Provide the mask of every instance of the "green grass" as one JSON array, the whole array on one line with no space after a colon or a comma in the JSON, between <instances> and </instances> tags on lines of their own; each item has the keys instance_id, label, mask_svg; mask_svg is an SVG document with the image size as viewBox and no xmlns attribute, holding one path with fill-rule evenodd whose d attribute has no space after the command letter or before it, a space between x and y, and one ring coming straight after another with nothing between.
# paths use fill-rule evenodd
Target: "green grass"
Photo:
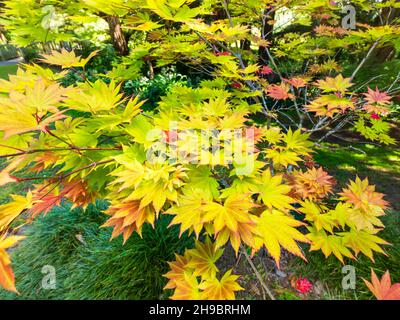
<instances>
[{"instance_id":1,"label":"green grass","mask_svg":"<svg viewBox=\"0 0 400 320\"><path fill-rule=\"evenodd\" d=\"M169 270L166 261L173 261L175 252L182 253L185 247L193 245L193 240L184 236L178 237L179 232L178 228L167 228L170 221L169 216L164 216L157 222L155 230L148 225L143 228L143 239L136 234L132 235L124 246L120 238L110 241L111 232L109 228L98 228L104 222L106 216L100 211L106 207L104 203L89 206L86 211L79 209L70 210L70 206L65 204L55 209L45 217L41 216L22 232L27 236L11 253L16 280L16 285L21 295L16 295L0 289L0 299L154 299L167 298L169 293L162 291L167 279L161 276ZM44 276L41 269L48 264L56 269L56 289L46 290L42 288L42 280Z\"/></svg>"},{"instance_id":2,"label":"green grass","mask_svg":"<svg viewBox=\"0 0 400 320\"><path fill-rule=\"evenodd\" d=\"M370 271L372 267L380 277L386 270L390 271L393 282L400 282L400 216L399 199L400 195L398 191L400 186L400 150L394 146L384 147L367 144L353 144L356 149L345 148L349 146L326 143L317 152L314 157L316 162L324 166L338 181L338 189L344 186L347 180L357 175L364 178L368 176L371 182L377 185L377 190L387 194L386 199L391 202L392 208L382 220L386 227L379 235L392 245L383 247L388 255L375 254L375 264L365 256L360 256L357 261L346 259L344 263L355 267L357 280L355 290L343 290L341 283L343 275L342 270L343 265L334 257L325 258L320 251L307 253L308 264L295 257L287 267L298 275L307 277L314 281L320 281L326 285L325 299L371 299L372 295L367 289L362 279L370 279Z\"/></svg>"},{"instance_id":3,"label":"green grass","mask_svg":"<svg viewBox=\"0 0 400 320\"><path fill-rule=\"evenodd\" d=\"M16 65L7 65L3 66L0 66L0 79L8 79L10 73L11 74L15 74L17 70L18 66Z\"/></svg>"}]
</instances>

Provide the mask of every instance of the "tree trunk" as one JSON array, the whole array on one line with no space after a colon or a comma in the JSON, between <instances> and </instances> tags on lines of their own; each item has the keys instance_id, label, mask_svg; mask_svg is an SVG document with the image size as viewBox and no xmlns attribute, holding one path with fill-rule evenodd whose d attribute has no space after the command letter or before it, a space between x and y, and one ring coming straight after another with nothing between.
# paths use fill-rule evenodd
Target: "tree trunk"
<instances>
[{"instance_id":1,"label":"tree trunk","mask_svg":"<svg viewBox=\"0 0 400 320\"><path fill-rule=\"evenodd\" d=\"M107 22L109 26L109 33L111 37L113 45L116 50L121 56L125 56L129 54L129 51L126 39L122 31L120 21L118 16L106 16L105 19Z\"/></svg>"}]
</instances>

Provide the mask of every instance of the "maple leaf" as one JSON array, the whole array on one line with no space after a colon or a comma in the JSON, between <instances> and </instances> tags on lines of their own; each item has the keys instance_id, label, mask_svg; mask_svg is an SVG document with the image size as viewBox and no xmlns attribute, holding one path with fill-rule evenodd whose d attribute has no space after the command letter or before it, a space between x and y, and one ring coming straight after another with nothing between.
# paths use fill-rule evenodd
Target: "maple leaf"
<instances>
[{"instance_id":1,"label":"maple leaf","mask_svg":"<svg viewBox=\"0 0 400 320\"><path fill-rule=\"evenodd\" d=\"M73 90L69 90L67 94L67 98L64 103L71 109L87 112L95 114L101 111L105 111L113 109L123 102L123 94L119 94L120 90L121 84L117 85L113 80L108 84L99 79L92 83L86 82ZM134 102L128 102L128 113L132 107L135 112L135 106ZM134 104L130 106L129 104Z\"/></svg>"},{"instance_id":2,"label":"maple leaf","mask_svg":"<svg viewBox=\"0 0 400 320\"><path fill-rule=\"evenodd\" d=\"M318 116L322 116L333 117L337 113L344 113L348 109L355 109L354 103L350 100L344 97L339 96L335 94L331 94L327 95L323 95L310 102L309 104L305 106L306 110L310 112L314 112Z\"/></svg>"},{"instance_id":3,"label":"maple leaf","mask_svg":"<svg viewBox=\"0 0 400 320\"><path fill-rule=\"evenodd\" d=\"M305 224L279 211L275 210L270 211L268 210L263 212L257 221L257 230L259 234L256 236L257 249L264 245L270 254L275 260L279 269L280 265L281 247L287 250L293 254L300 257L305 260L306 260L296 241L308 243L310 241L299 231L295 228Z\"/></svg>"},{"instance_id":4,"label":"maple leaf","mask_svg":"<svg viewBox=\"0 0 400 320\"><path fill-rule=\"evenodd\" d=\"M168 282L164 288L165 289L175 289L179 284L180 283L185 281L185 275L184 275L187 269L187 264L189 260L189 256L185 253L184 257L175 253L175 261L171 262L167 262L171 270L162 276L166 277L168 280Z\"/></svg>"},{"instance_id":5,"label":"maple leaf","mask_svg":"<svg viewBox=\"0 0 400 320\"><path fill-rule=\"evenodd\" d=\"M291 190L290 186L282 183L283 177L282 175L278 175L272 176L269 170L263 171L262 178L261 177L262 182L259 188L259 197L267 207L271 210L274 208L278 210L285 211L293 208L291 204L296 201L288 195Z\"/></svg>"},{"instance_id":6,"label":"maple leaf","mask_svg":"<svg viewBox=\"0 0 400 320\"><path fill-rule=\"evenodd\" d=\"M308 79L300 77L294 77L290 79L284 79L284 81L288 83L294 87L298 89L307 85Z\"/></svg>"},{"instance_id":7,"label":"maple leaf","mask_svg":"<svg viewBox=\"0 0 400 320\"><path fill-rule=\"evenodd\" d=\"M390 113L390 109L388 107L380 105L381 104L368 104L364 106L363 105L363 110L364 110L371 114L371 119L379 120L381 119L379 115L381 115L385 116Z\"/></svg>"},{"instance_id":8,"label":"maple leaf","mask_svg":"<svg viewBox=\"0 0 400 320\"><path fill-rule=\"evenodd\" d=\"M52 186L47 187L42 185L37 185L32 192L32 205L30 209L29 208L29 212L32 218L34 218L43 212L44 215L48 213L52 208L61 204L61 201L64 194L62 192L58 193Z\"/></svg>"},{"instance_id":9,"label":"maple leaf","mask_svg":"<svg viewBox=\"0 0 400 320\"><path fill-rule=\"evenodd\" d=\"M323 80L319 80L316 82L316 86L321 89L325 92L337 92L342 93L342 94L346 92L348 88L352 86L351 79L349 78L345 78L340 74L334 78L330 77L327 77Z\"/></svg>"},{"instance_id":10,"label":"maple leaf","mask_svg":"<svg viewBox=\"0 0 400 320\"><path fill-rule=\"evenodd\" d=\"M249 211L256 206L249 196L244 194L231 194L226 199L223 205L219 203L213 202L209 203L204 206L205 214L203 218L203 223L212 222L213 231L216 238L216 243L217 247L224 245L229 239L236 253L238 253L239 247L242 241L250 245L254 245L253 234L255 231L255 223Z\"/></svg>"},{"instance_id":11,"label":"maple leaf","mask_svg":"<svg viewBox=\"0 0 400 320\"><path fill-rule=\"evenodd\" d=\"M155 212L150 206L144 207L140 207L140 201L136 200L137 201L125 201L120 203L116 202L112 203L110 207L104 213L112 217L104 223L101 227L114 227L112 234L111 239L116 238L119 234L123 234L124 244L135 230L141 237L142 231L142 227L145 222L147 222L154 226L155 216Z\"/></svg>"},{"instance_id":12,"label":"maple leaf","mask_svg":"<svg viewBox=\"0 0 400 320\"><path fill-rule=\"evenodd\" d=\"M35 108L27 106L24 102L24 99L21 100L19 95L19 98L13 97L9 99L0 99L0 131L4 131L3 139L6 139L11 136L37 130L46 131L48 125L58 120L65 118L63 114L66 111L57 111L56 113L45 116L39 117L38 112Z\"/></svg>"},{"instance_id":13,"label":"maple leaf","mask_svg":"<svg viewBox=\"0 0 400 320\"><path fill-rule=\"evenodd\" d=\"M196 241L195 248L187 250L187 253L189 257L189 260L186 267L194 269L194 275L203 277L208 276L214 277L218 271L218 269L215 264L218 259L220 258L224 251L223 249L218 249L215 243L211 242L210 238L206 238L205 242Z\"/></svg>"},{"instance_id":14,"label":"maple leaf","mask_svg":"<svg viewBox=\"0 0 400 320\"><path fill-rule=\"evenodd\" d=\"M320 167L319 169L313 168L307 169L307 172L294 171L290 182L294 189L294 193L301 198L320 199L324 198L327 194L332 192L332 188L334 184L334 181L332 177Z\"/></svg>"},{"instance_id":15,"label":"maple leaf","mask_svg":"<svg viewBox=\"0 0 400 320\"><path fill-rule=\"evenodd\" d=\"M18 293L17 289L16 289L14 281L14 275L13 271L11 267L11 261L9 256L6 250L11 247L16 243L26 237L20 236L10 236L6 238L4 234L0 239L0 284L4 289Z\"/></svg>"},{"instance_id":16,"label":"maple leaf","mask_svg":"<svg viewBox=\"0 0 400 320\"><path fill-rule=\"evenodd\" d=\"M266 75L273 74L274 72L272 68L268 66L263 66L259 69L258 73L262 75Z\"/></svg>"},{"instance_id":17,"label":"maple leaf","mask_svg":"<svg viewBox=\"0 0 400 320\"><path fill-rule=\"evenodd\" d=\"M325 206L319 205L309 199L305 199L301 204L301 207L297 209L301 213L305 214L305 220L312 222L317 230L318 231L324 229L332 233L333 231L333 227L336 225L334 217L330 214L324 213L327 209Z\"/></svg>"},{"instance_id":18,"label":"maple leaf","mask_svg":"<svg viewBox=\"0 0 400 320\"><path fill-rule=\"evenodd\" d=\"M184 232L189 229L194 229L197 239L204 225L204 215L206 211L203 206L209 202L205 196L197 192L189 191L191 192L186 191L183 195L179 197L179 203L173 206L164 213L175 215L171 222L171 226L172 225L180 224L180 236Z\"/></svg>"},{"instance_id":19,"label":"maple leaf","mask_svg":"<svg viewBox=\"0 0 400 320\"><path fill-rule=\"evenodd\" d=\"M274 84L270 85L266 88L267 95L272 98L276 100L280 100L293 99L294 97L289 91L290 89L288 85L284 83L283 83L279 85Z\"/></svg>"},{"instance_id":20,"label":"maple leaf","mask_svg":"<svg viewBox=\"0 0 400 320\"><path fill-rule=\"evenodd\" d=\"M4 230L8 225L26 209L30 208L32 204L32 193L28 192L27 196L25 197L18 195L11 195L12 201L8 203L4 204L0 206L0 231Z\"/></svg>"},{"instance_id":21,"label":"maple leaf","mask_svg":"<svg viewBox=\"0 0 400 320\"><path fill-rule=\"evenodd\" d=\"M53 50L50 55L42 54L43 59L38 59L41 61L48 64L57 65L62 67L62 69L74 67L84 67L91 58L95 56L98 52L97 50L92 52L88 57L84 59L79 56L76 56L74 51L67 51L66 49L62 48L61 52Z\"/></svg>"},{"instance_id":22,"label":"maple leaf","mask_svg":"<svg viewBox=\"0 0 400 320\"><path fill-rule=\"evenodd\" d=\"M64 197L73 203L72 209L79 206L86 208L89 204L94 202L96 198L97 193L89 189L87 183L83 180L77 179L66 182L64 182L63 185L64 188L62 192Z\"/></svg>"},{"instance_id":23,"label":"maple leaf","mask_svg":"<svg viewBox=\"0 0 400 320\"><path fill-rule=\"evenodd\" d=\"M368 92L363 94L365 97L366 101L370 104L388 105L389 104L391 103L391 97L385 92L380 92L377 86L375 90L372 90L369 86L368 88Z\"/></svg>"},{"instance_id":24,"label":"maple leaf","mask_svg":"<svg viewBox=\"0 0 400 320\"><path fill-rule=\"evenodd\" d=\"M254 215L249 217L252 219L248 222L238 222L236 231L232 230L225 226L216 236L216 240L215 242L217 247L221 247L229 240L236 254L237 255L242 242L253 248L256 247L256 243L255 236L257 233L257 227Z\"/></svg>"},{"instance_id":25,"label":"maple leaf","mask_svg":"<svg viewBox=\"0 0 400 320\"><path fill-rule=\"evenodd\" d=\"M183 276L183 280L182 280L178 282L173 295L171 297L172 300L201 300L201 292L199 286L199 281L195 275L193 273L189 272L184 272Z\"/></svg>"},{"instance_id":26,"label":"maple leaf","mask_svg":"<svg viewBox=\"0 0 400 320\"><path fill-rule=\"evenodd\" d=\"M376 192L374 185L369 185L368 177L362 180L357 176L355 181L350 181L346 188L342 189L342 193L339 193L341 196L340 200L344 200L354 205L354 209L360 209L364 211L368 211L372 209L371 208L383 213L383 211L388 207L388 202L383 199L384 194Z\"/></svg>"},{"instance_id":27,"label":"maple leaf","mask_svg":"<svg viewBox=\"0 0 400 320\"><path fill-rule=\"evenodd\" d=\"M247 223L252 223L249 213L250 209L256 206L248 195L235 194L230 196L225 200L224 204L213 202L209 203L204 206L206 213L204 217L204 222L213 222L214 229L216 234L220 231L225 227L235 232L238 231L238 222Z\"/></svg>"},{"instance_id":28,"label":"maple leaf","mask_svg":"<svg viewBox=\"0 0 400 320\"><path fill-rule=\"evenodd\" d=\"M344 264L343 256L354 259L353 255L351 253L347 247L346 249L345 243L343 237L336 235L329 235L322 229L318 231L316 228L308 228L310 233L306 235L311 242L310 251L321 250L326 257L330 256L332 253Z\"/></svg>"},{"instance_id":29,"label":"maple leaf","mask_svg":"<svg viewBox=\"0 0 400 320\"><path fill-rule=\"evenodd\" d=\"M379 245L387 245L388 243L384 240L373 234L379 230L375 230L370 233L370 232L363 230L351 229L347 232L338 233L343 236L343 240L346 246L351 248L354 252L356 256L361 252L369 258L374 262L373 253L374 251L387 255Z\"/></svg>"},{"instance_id":30,"label":"maple leaf","mask_svg":"<svg viewBox=\"0 0 400 320\"><path fill-rule=\"evenodd\" d=\"M266 152L267 157L272 159L274 166L279 165L286 167L290 165L297 165L298 162L302 161L302 160L296 152L279 148L274 148L272 149L268 149Z\"/></svg>"},{"instance_id":31,"label":"maple leaf","mask_svg":"<svg viewBox=\"0 0 400 320\"><path fill-rule=\"evenodd\" d=\"M389 271L387 270L384 274L380 281L375 273L371 267L371 279L372 283L364 279L363 280L368 288L374 295L378 300L400 300L400 283L396 283L392 285Z\"/></svg>"},{"instance_id":32,"label":"maple leaf","mask_svg":"<svg viewBox=\"0 0 400 320\"><path fill-rule=\"evenodd\" d=\"M199 286L200 289L204 291L201 292L201 298L211 300L235 300L235 292L237 291L244 290L237 282L237 280L240 277L236 275L232 275L232 270L228 270L219 281L215 276L206 278Z\"/></svg>"}]
</instances>

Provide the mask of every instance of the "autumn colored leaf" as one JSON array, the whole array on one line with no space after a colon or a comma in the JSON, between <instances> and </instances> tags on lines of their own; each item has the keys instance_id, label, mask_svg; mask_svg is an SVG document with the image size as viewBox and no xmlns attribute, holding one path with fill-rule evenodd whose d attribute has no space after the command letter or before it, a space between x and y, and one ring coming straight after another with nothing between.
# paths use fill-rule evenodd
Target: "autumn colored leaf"
<instances>
[{"instance_id":1,"label":"autumn colored leaf","mask_svg":"<svg viewBox=\"0 0 400 320\"><path fill-rule=\"evenodd\" d=\"M310 251L321 250L323 254L327 257L333 254L344 264L344 256L349 258L354 259L352 254L345 244L343 237L333 234L327 234L325 230L322 229L320 230L309 228L310 233L306 235L311 242Z\"/></svg>"},{"instance_id":2,"label":"autumn colored leaf","mask_svg":"<svg viewBox=\"0 0 400 320\"><path fill-rule=\"evenodd\" d=\"M26 197L18 195L11 195L12 201L7 203L0 206L0 231L4 230L7 226L25 210L30 208L32 204L32 193L29 191Z\"/></svg>"},{"instance_id":3,"label":"autumn colored leaf","mask_svg":"<svg viewBox=\"0 0 400 320\"><path fill-rule=\"evenodd\" d=\"M170 266L170 271L164 275L163 276L167 278L168 282L164 288L165 289L175 289L179 284L180 283L185 281L185 272L187 269L187 264L189 260L189 258L187 254L183 256L176 254L175 255L175 261L171 262L168 262L169 268Z\"/></svg>"},{"instance_id":4,"label":"autumn colored leaf","mask_svg":"<svg viewBox=\"0 0 400 320\"><path fill-rule=\"evenodd\" d=\"M204 243L196 240L196 248L187 250L187 253L190 258L187 264L188 268L194 268L194 274L198 276L207 276L214 277L218 271L218 269L215 264L216 262L221 256L224 250L220 248L218 249L215 244L211 242L211 241L208 237Z\"/></svg>"},{"instance_id":5,"label":"autumn colored leaf","mask_svg":"<svg viewBox=\"0 0 400 320\"><path fill-rule=\"evenodd\" d=\"M215 202L208 203L203 207L206 212L203 222L212 222L216 234L222 230L225 227L235 232L238 231L238 223L252 223L249 213L249 210L255 206L254 202L246 195L236 195L232 195L227 198L223 204Z\"/></svg>"},{"instance_id":6,"label":"autumn colored leaf","mask_svg":"<svg viewBox=\"0 0 400 320\"><path fill-rule=\"evenodd\" d=\"M346 92L348 88L352 86L351 79L349 78L345 78L340 74L334 78L330 77L327 77L323 80L319 80L316 82L316 86L321 89L325 92L338 92L342 94Z\"/></svg>"},{"instance_id":7,"label":"autumn colored leaf","mask_svg":"<svg viewBox=\"0 0 400 320\"><path fill-rule=\"evenodd\" d=\"M268 96L276 100L280 100L293 99L294 97L290 92L289 94L289 89L290 89L288 85L284 83L283 83L279 85L273 84L268 86L266 90Z\"/></svg>"},{"instance_id":8,"label":"autumn colored leaf","mask_svg":"<svg viewBox=\"0 0 400 320\"><path fill-rule=\"evenodd\" d=\"M9 256L6 250L11 247L19 241L26 237L20 236L10 236L6 237L3 235L0 239L0 284L4 289L18 293L14 283L14 275L13 271L11 267L11 261Z\"/></svg>"},{"instance_id":9,"label":"autumn colored leaf","mask_svg":"<svg viewBox=\"0 0 400 320\"><path fill-rule=\"evenodd\" d=\"M350 181L346 188L343 189L341 194L341 200L347 201L352 204L353 204L355 209L360 209L366 211L371 210L371 208L376 209L379 211L383 212L383 210L387 208L388 202L383 199L384 195L375 191L375 186L369 184L368 178L361 180L357 175L355 181Z\"/></svg>"},{"instance_id":10,"label":"autumn colored leaf","mask_svg":"<svg viewBox=\"0 0 400 320\"><path fill-rule=\"evenodd\" d=\"M380 92L377 86L375 90L372 90L369 86L368 88L368 92L363 94L365 96L365 100L370 104L389 105L391 102L391 97L385 92Z\"/></svg>"},{"instance_id":11,"label":"autumn colored leaf","mask_svg":"<svg viewBox=\"0 0 400 320\"><path fill-rule=\"evenodd\" d=\"M364 279L363 280L368 288L374 295L378 300L400 300L400 283L396 283L392 285L389 271L387 270L384 274L380 281L375 273L371 267L371 282Z\"/></svg>"},{"instance_id":12,"label":"autumn colored leaf","mask_svg":"<svg viewBox=\"0 0 400 320\"><path fill-rule=\"evenodd\" d=\"M293 192L301 199L307 198L314 199L321 199L331 193L334 182L333 178L326 172L321 167L317 169L318 168L313 167L304 172L296 171L291 175L290 182L293 187Z\"/></svg>"},{"instance_id":13,"label":"autumn colored leaf","mask_svg":"<svg viewBox=\"0 0 400 320\"><path fill-rule=\"evenodd\" d=\"M378 230L374 230L370 232L363 230L351 229L347 232L342 232L338 234L343 236L343 240L345 245L353 250L356 256L361 252L369 258L374 262L373 252L381 253L387 255L379 245L385 245L389 244L389 243L375 235Z\"/></svg>"},{"instance_id":14,"label":"autumn colored leaf","mask_svg":"<svg viewBox=\"0 0 400 320\"><path fill-rule=\"evenodd\" d=\"M110 219L105 222L101 227L114 227L112 234L111 239L116 238L119 234L123 234L124 244L135 230L140 236L142 233L142 227L145 222L149 223L154 226L155 216L155 210L150 206L144 207L140 207L140 201L134 200L135 201L114 202L105 212L106 214L111 216Z\"/></svg>"},{"instance_id":15,"label":"autumn colored leaf","mask_svg":"<svg viewBox=\"0 0 400 320\"><path fill-rule=\"evenodd\" d=\"M268 210L262 213L257 222L257 229L259 233L258 237L256 239L258 249L265 245L265 246L269 253L275 260L278 267L280 266L281 247L298 256L305 260L306 260L302 251L295 241L308 243L310 241L299 231L296 228L305 224L279 211L275 210L270 211Z\"/></svg>"},{"instance_id":16,"label":"autumn colored leaf","mask_svg":"<svg viewBox=\"0 0 400 320\"><path fill-rule=\"evenodd\" d=\"M298 77L294 77L289 79L284 79L284 81L288 83L297 89L301 88L306 86L308 82L308 79L306 78Z\"/></svg>"},{"instance_id":17,"label":"autumn colored leaf","mask_svg":"<svg viewBox=\"0 0 400 320\"><path fill-rule=\"evenodd\" d=\"M201 292L199 286L199 281L198 279L193 273L189 272L184 272L183 276L183 280L180 281L176 287L174 291L174 293L170 298L170 299L175 300L201 300Z\"/></svg>"},{"instance_id":18,"label":"autumn colored leaf","mask_svg":"<svg viewBox=\"0 0 400 320\"><path fill-rule=\"evenodd\" d=\"M200 284L199 287L202 290L201 295L201 299L214 300L234 300L236 291L244 290L237 282L238 276L232 274L232 270L228 270L219 281L215 276L206 278L205 281Z\"/></svg>"},{"instance_id":19,"label":"autumn colored leaf","mask_svg":"<svg viewBox=\"0 0 400 320\"><path fill-rule=\"evenodd\" d=\"M310 102L309 104L305 106L306 110L310 112L314 112L318 116L323 116L332 117L338 113L343 113L349 109L354 110L355 108L354 103L350 100L345 97L340 96L335 94L330 94L328 95L323 95Z\"/></svg>"},{"instance_id":20,"label":"autumn colored leaf","mask_svg":"<svg viewBox=\"0 0 400 320\"><path fill-rule=\"evenodd\" d=\"M296 201L288 195L292 189L289 185L282 183L283 177L282 175L278 175L272 176L269 170L265 170L262 176L262 183L259 188L259 197L267 207L271 210L274 208L278 210L285 211L292 208L292 204Z\"/></svg>"},{"instance_id":21,"label":"autumn colored leaf","mask_svg":"<svg viewBox=\"0 0 400 320\"><path fill-rule=\"evenodd\" d=\"M180 236L184 232L189 229L194 231L198 239L198 237L204 225L204 216L207 211L203 208L208 202L205 197L201 194L193 192L187 192L180 197L179 204L175 204L169 209L165 213L175 215L170 225L180 224Z\"/></svg>"}]
</instances>

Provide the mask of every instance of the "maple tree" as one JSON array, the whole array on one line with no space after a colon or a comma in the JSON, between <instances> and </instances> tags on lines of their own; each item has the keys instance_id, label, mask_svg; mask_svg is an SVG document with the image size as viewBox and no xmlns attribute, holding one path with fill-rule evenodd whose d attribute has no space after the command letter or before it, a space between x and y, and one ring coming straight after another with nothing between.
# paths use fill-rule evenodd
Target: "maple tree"
<instances>
[{"instance_id":1,"label":"maple tree","mask_svg":"<svg viewBox=\"0 0 400 320\"><path fill-rule=\"evenodd\" d=\"M0 80L0 157L6 159L7 165L0 173L0 185L28 180L38 182L24 195L12 195L11 201L0 206L0 284L6 289L15 290L10 260L5 250L19 239L13 233L16 227L46 213L66 199L76 206L86 206L98 198L109 200L110 206L104 213L109 217L102 227L112 227L112 238L122 235L125 242L135 231L140 235L144 224L154 225L160 215L171 215L171 225L178 225L181 233L195 234L196 248L189 248L169 264L166 289L174 290L172 299L233 299L242 288L231 269L221 275L216 263L227 245L231 245L236 254L248 250L253 254L265 249L280 268L281 251L285 250L306 260L305 248L320 250L326 257L333 255L344 263L345 259L356 259L360 252L373 261L375 253L385 254L384 247L388 243L377 234L385 227L380 219L389 205L368 181L358 177L339 193L334 192L335 180L322 168L312 162L313 134L323 132L325 138L350 123L367 138L387 144L396 142L389 135L389 124L383 119L390 114L391 94L397 90L394 85L387 89L354 89L356 72L350 77L343 76L329 55L344 44L349 47L361 39L365 46L394 43L400 30L391 25L363 27L359 30L345 30L335 24L338 8L326 6L324 1L308 2L310 19L325 13L328 18L316 28L314 36L304 34L305 40L286 33L272 48L265 32L253 32L255 28L263 31L275 11L289 4L278 1L257 0L251 1L134 0L97 1L78 2L85 8L85 3L117 12L124 24L147 39L108 73L93 82L84 77L72 85L62 86L59 81L68 73L83 69L97 51L84 58L71 51L64 50L43 54L38 64L24 65L7 80ZM121 84L133 74L139 76L153 63L158 67L181 62L206 75L197 87L179 84L171 88L152 111L144 110L141 96L132 97L122 93ZM283 73L279 67L279 59L299 59L309 59L306 73ZM34 177L24 177L23 172L28 169L39 174ZM45 176L38 173L50 168L55 175ZM292 5L294 11L303 1L295 1ZM263 121L255 121L254 114L261 114ZM364 10L374 10L374 6L365 5ZM379 115L379 119L371 119L371 114ZM267 55L267 62L259 57Z\"/></svg>"}]
</instances>

